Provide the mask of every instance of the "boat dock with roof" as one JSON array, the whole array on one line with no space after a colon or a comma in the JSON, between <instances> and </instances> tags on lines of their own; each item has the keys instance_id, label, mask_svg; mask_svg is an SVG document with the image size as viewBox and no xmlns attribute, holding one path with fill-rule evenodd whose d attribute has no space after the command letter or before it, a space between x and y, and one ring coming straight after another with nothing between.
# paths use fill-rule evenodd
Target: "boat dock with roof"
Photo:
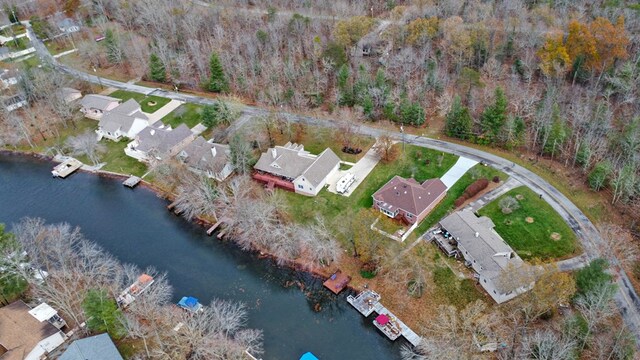
<instances>
[{"instance_id":1,"label":"boat dock with roof","mask_svg":"<svg viewBox=\"0 0 640 360\"><path fill-rule=\"evenodd\" d=\"M351 295L347 296L347 301L363 315L367 317L375 311L378 315L373 321L374 325L390 339L395 340L401 335L414 346L417 346L421 340L419 336L385 307L380 301L380 295L371 290L364 290L355 297Z\"/></svg>"},{"instance_id":2,"label":"boat dock with roof","mask_svg":"<svg viewBox=\"0 0 640 360\"><path fill-rule=\"evenodd\" d=\"M67 158L66 160L54 167L52 171L52 176L60 178L65 178L83 166L83 163L78 160L74 158Z\"/></svg>"},{"instance_id":3,"label":"boat dock with roof","mask_svg":"<svg viewBox=\"0 0 640 360\"><path fill-rule=\"evenodd\" d=\"M154 278L147 274L141 274L136 281L122 292L116 299L118 306L122 308L125 308L133 302L135 301L136 297L145 291L148 287L154 283Z\"/></svg>"},{"instance_id":4,"label":"boat dock with roof","mask_svg":"<svg viewBox=\"0 0 640 360\"><path fill-rule=\"evenodd\" d=\"M189 297L185 296L181 298L181 299L177 304L179 307L189 312L194 313L194 314L198 312L203 311L203 305L199 303L198 299L194 297Z\"/></svg>"},{"instance_id":5,"label":"boat dock with roof","mask_svg":"<svg viewBox=\"0 0 640 360\"><path fill-rule=\"evenodd\" d=\"M128 179L123 182L123 185L130 188L134 188L136 186L140 183L142 179L139 177L131 175Z\"/></svg>"}]
</instances>

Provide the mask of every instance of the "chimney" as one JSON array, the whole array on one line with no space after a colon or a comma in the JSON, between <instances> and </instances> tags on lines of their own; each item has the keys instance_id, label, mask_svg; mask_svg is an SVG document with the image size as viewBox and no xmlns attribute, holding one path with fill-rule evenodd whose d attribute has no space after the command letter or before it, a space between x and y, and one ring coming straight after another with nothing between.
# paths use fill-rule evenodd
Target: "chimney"
<instances>
[{"instance_id":1,"label":"chimney","mask_svg":"<svg viewBox=\"0 0 640 360\"><path fill-rule=\"evenodd\" d=\"M272 157L275 159L277 156L277 152L275 148L273 148L271 149Z\"/></svg>"},{"instance_id":2,"label":"chimney","mask_svg":"<svg viewBox=\"0 0 640 360\"><path fill-rule=\"evenodd\" d=\"M475 236L476 238L479 237L479 232L475 232Z\"/></svg>"},{"instance_id":3,"label":"chimney","mask_svg":"<svg viewBox=\"0 0 640 360\"><path fill-rule=\"evenodd\" d=\"M150 132L150 133L152 136L155 135L155 129L151 129Z\"/></svg>"},{"instance_id":4,"label":"chimney","mask_svg":"<svg viewBox=\"0 0 640 360\"><path fill-rule=\"evenodd\" d=\"M215 157L217 153L217 151L215 147L212 147L211 150L212 156Z\"/></svg>"}]
</instances>

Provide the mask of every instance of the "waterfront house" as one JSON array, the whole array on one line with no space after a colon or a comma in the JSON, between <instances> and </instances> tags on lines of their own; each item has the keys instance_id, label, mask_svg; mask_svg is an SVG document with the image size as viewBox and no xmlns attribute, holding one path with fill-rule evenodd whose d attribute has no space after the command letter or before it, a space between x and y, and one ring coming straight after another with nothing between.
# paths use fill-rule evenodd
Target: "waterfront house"
<instances>
[{"instance_id":1,"label":"waterfront house","mask_svg":"<svg viewBox=\"0 0 640 360\"><path fill-rule=\"evenodd\" d=\"M57 359L61 360L123 360L115 345L107 333L106 333L77 340L70 344L66 351Z\"/></svg>"},{"instance_id":2,"label":"waterfront house","mask_svg":"<svg viewBox=\"0 0 640 360\"><path fill-rule=\"evenodd\" d=\"M61 345L66 339L65 335L54 324L57 320L57 313L47 306L32 309L22 301L17 301L0 308L0 359L5 360L38 360Z\"/></svg>"},{"instance_id":3,"label":"waterfront house","mask_svg":"<svg viewBox=\"0 0 640 360\"><path fill-rule=\"evenodd\" d=\"M21 108L27 105L28 103L26 99L26 95L23 93L17 93L17 94L5 96L0 96L0 100L5 109L9 112L11 112Z\"/></svg>"},{"instance_id":4,"label":"waterfront house","mask_svg":"<svg viewBox=\"0 0 640 360\"><path fill-rule=\"evenodd\" d=\"M304 146L290 142L283 146L276 146L263 153L254 167L256 171L253 175L254 179L267 183L269 187L275 186L309 196L316 196L324 186L328 178L339 169L340 159L331 149L327 148L320 155L315 155L304 150Z\"/></svg>"},{"instance_id":5,"label":"waterfront house","mask_svg":"<svg viewBox=\"0 0 640 360\"><path fill-rule=\"evenodd\" d=\"M89 94L84 96L80 102L81 107L80 111L88 118L96 120L100 120L105 113L113 109L119 105L121 100L119 99L107 96L95 94Z\"/></svg>"},{"instance_id":6,"label":"waterfront house","mask_svg":"<svg viewBox=\"0 0 640 360\"><path fill-rule=\"evenodd\" d=\"M412 178L405 179L399 176L395 176L372 195L374 208L391 218L401 220L408 224L420 223L446 195L447 189L446 185L439 179L430 179L425 181L421 184Z\"/></svg>"},{"instance_id":7,"label":"waterfront house","mask_svg":"<svg viewBox=\"0 0 640 360\"><path fill-rule=\"evenodd\" d=\"M514 278L513 281L505 281L509 276L526 270L528 266L494 230L494 223L486 216L478 217L469 209L464 209L448 216L439 222L442 230L447 232L457 247L458 253L464 258L466 265L473 269L480 284L497 303L503 303L533 288L533 282L525 283Z\"/></svg>"},{"instance_id":8,"label":"waterfront house","mask_svg":"<svg viewBox=\"0 0 640 360\"><path fill-rule=\"evenodd\" d=\"M174 129L160 122L154 124L145 128L136 135L133 141L130 142L124 150L127 155L140 161L149 163L169 158L176 155L189 143L194 140L195 136L191 130L183 123Z\"/></svg>"},{"instance_id":9,"label":"waterfront house","mask_svg":"<svg viewBox=\"0 0 640 360\"><path fill-rule=\"evenodd\" d=\"M6 89L18 83L19 75L18 71L11 69L5 69L0 72L0 83L2 84L2 88Z\"/></svg>"},{"instance_id":10,"label":"waterfront house","mask_svg":"<svg viewBox=\"0 0 640 360\"><path fill-rule=\"evenodd\" d=\"M148 117L142 112L139 104L134 99L130 99L107 112L101 118L96 132L101 140L103 137L114 141L118 141L124 137L132 139L142 130L149 125Z\"/></svg>"},{"instance_id":11,"label":"waterfront house","mask_svg":"<svg viewBox=\"0 0 640 360\"><path fill-rule=\"evenodd\" d=\"M69 18L63 18L63 19L57 22L58 29L63 33L69 34L70 33L78 32L80 29L80 27L73 19Z\"/></svg>"},{"instance_id":12,"label":"waterfront house","mask_svg":"<svg viewBox=\"0 0 640 360\"><path fill-rule=\"evenodd\" d=\"M228 145L213 143L212 140L207 141L199 135L194 141L190 143L179 152L177 156L182 162L186 164L191 171L205 175L218 181L224 180L232 173L233 169L229 156L230 152Z\"/></svg>"}]
</instances>

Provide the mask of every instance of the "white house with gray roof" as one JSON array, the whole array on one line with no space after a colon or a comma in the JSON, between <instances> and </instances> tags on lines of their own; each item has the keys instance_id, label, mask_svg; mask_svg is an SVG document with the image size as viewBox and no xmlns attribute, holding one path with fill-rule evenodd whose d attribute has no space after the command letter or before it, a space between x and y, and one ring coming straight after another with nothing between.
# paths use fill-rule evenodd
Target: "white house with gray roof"
<instances>
[{"instance_id":1,"label":"white house with gray roof","mask_svg":"<svg viewBox=\"0 0 640 360\"><path fill-rule=\"evenodd\" d=\"M80 102L81 109L79 110L87 117L96 120L100 120L105 113L115 108L119 105L121 100L119 99L103 95L95 94L89 94L84 96Z\"/></svg>"},{"instance_id":2,"label":"white house with gray roof","mask_svg":"<svg viewBox=\"0 0 640 360\"><path fill-rule=\"evenodd\" d=\"M224 180L232 173L233 169L229 156L230 150L228 145L213 143L212 140L207 141L199 135L194 141L190 143L179 152L177 156L182 162L186 164L191 171L205 175L218 181Z\"/></svg>"},{"instance_id":3,"label":"white house with gray roof","mask_svg":"<svg viewBox=\"0 0 640 360\"><path fill-rule=\"evenodd\" d=\"M132 139L142 130L149 125L148 117L142 112L139 104L134 99L130 99L114 108L103 115L99 122L99 126L96 132L100 138L106 138L115 141L119 141L123 137Z\"/></svg>"},{"instance_id":4,"label":"white house with gray roof","mask_svg":"<svg viewBox=\"0 0 640 360\"><path fill-rule=\"evenodd\" d=\"M59 360L124 360L115 345L107 333L93 336L86 338L75 340L58 359Z\"/></svg>"},{"instance_id":5,"label":"white house with gray roof","mask_svg":"<svg viewBox=\"0 0 640 360\"><path fill-rule=\"evenodd\" d=\"M469 209L464 209L448 216L440 221L440 226L449 233L456 244L459 254L463 256L469 266L476 272L479 283L497 303L503 303L533 288L533 282L522 284L523 277L518 278L518 274L525 273L528 266L494 230L495 224L486 216L478 217Z\"/></svg>"},{"instance_id":6,"label":"white house with gray roof","mask_svg":"<svg viewBox=\"0 0 640 360\"><path fill-rule=\"evenodd\" d=\"M165 125L159 121L152 125L145 128L136 135L133 141L130 142L125 149L125 153L129 156L143 162L151 162L160 161L175 156L188 144L195 139L195 135L184 123L173 129L169 125Z\"/></svg>"},{"instance_id":7,"label":"white house with gray roof","mask_svg":"<svg viewBox=\"0 0 640 360\"><path fill-rule=\"evenodd\" d=\"M317 155L312 154L304 150L304 146L290 142L283 146L276 146L263 153L254 168L257 172L253 177L258 180L274 184L307 196L316 196L325 185L328 178L339 169L340 160L336 154L329 148L325 149L321 154ZM292 184L290 187L286 183Z\"/></svg>"}]
</instances>

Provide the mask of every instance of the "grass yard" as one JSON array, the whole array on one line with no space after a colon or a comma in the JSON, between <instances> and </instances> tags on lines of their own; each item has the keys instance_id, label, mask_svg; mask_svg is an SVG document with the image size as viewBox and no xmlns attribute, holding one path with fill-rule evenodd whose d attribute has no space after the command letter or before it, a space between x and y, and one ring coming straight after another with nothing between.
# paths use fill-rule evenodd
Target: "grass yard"
<instances>
[{"instance_id":1,"label":"grass yard","mask_svg":"<svg viewBox=\"0 0 640 360\"><path fill-rule=\"evenodd\" d=\"M442 154L439 152L407 144L405 153L397 160L387 164L380 162L357 188L349 198L323 190L314 198L304 196L290 192L281 190L277 191L283 195L289 207L287 212L297 222L306 223L320 216L329 222L339 221L340 216L351 216L363 208L371 208L373 203L371 195L395 175L406 177L414 176L417 181L421 182L427 179L441 176L449 170L457 160L457 156L449 154L444 154L441 165L438 167L438 159ZM427 159L431 160L430 165L425 164ZM398 144L394 146L402 146Z\"/></svg>"},{"instance_id":2,"label":"grass yard","mask_svg":"<svg viewBox=\"0 0 640 360\"><path fill-rule=\"evenodd\" d=\"M124 153L124 149L129 141L125 140L121 140L120 142L114 142L106 139L102 141L107 147L108 151L101 157L101 162L106 162L107 164L101 169L103 170L121 173L126 175L130 174L140 176L144 174L147 170L147 166L143 163L140 162L135 159L128 156Z\"/></svg>"},{"instance_id":3,"label":"grass yard","mask_svg":"<svg viewBox=\"0 0 640 360\"><path fill-rule=\"evenodd\" d=\"M185 123L189 128L193 128L196 125L201 122L201 117L202 107L191 103L187 103L180 106L173 111L167 115L162 119L163 123L170 125L175 128L179 125Z\"/></svg>"},{"instance_id":4,"label":"grass yard","mask_svg":"<svg viewBox=\"0 0 640 360\"><path fill-rule=\"evenodd\" d=\"M121 90L117 90L110 94L109 96L121 99L125 102L130 99L136 100L141 106L141 110L146 113L153 113L171 101L171 99L155 96L147 96L143 94ZM155 102L156 104L150 106L149 102Z\"/></svg>"},{"instance_id":5,"label":"grass yard","mask_svg":"<svg viewBox=\"0 0 640 360\"><path fill-rule=\"evenodd\" d=\"M52 55L56 55L63 52L74 49L73 48L73 46L71 42L63 40L58 40L60 41L50 41L46 42L46 46L49 51Z\"/></svg>"},{"instance_id":6,"label":"grass yard","mask_svg":"<svg viewBox=\"0 0 640 360\"><path fill-rule=\"evenodd\" d=\"M463 194L465 189L476 180L482 178L487 178L490 182L496 176L500 177L501 181L506 180L507 176L500 171L490 167L477 164L472 168L457 182L448 190L447 194L440 204L423 220L416 230L417 234L421 235L434 225L453 210L455 200Z\"/></svg>"},{"instance_id":7,"label":"grass yard","mask_svg":"<svg viewBox=\"0 0 640 360\"><path fill-rule=\"evenodd\" d=\"M451 304L460 309L465 307L468 304L478 299L483 299L482 295L474 285L473 279L458 279L449 267L443 266L437 266L433 271L432 276L436 286L435 295L438 297L445 299L447 304Z\"/></svg>"},{"instance_id":8,"label":"grass yard","mask_svg":"<svg viewBox=\"0 0 640 360\"><path fill-rule=\"evenodd\" d=\"M4 46L7 47L12 51L19 51L24 50L30 47L30 42L28 38L26 37L23 37L19 38L15 38L5 43Z\"/></svg>"},{"instance_id":9,"label":"grass yard","mask_svg":"<svg viewBox=\"0 0 640 360\"><path fill-rule=\"evenodd\" d=\"M555 210L543 199L528 188L524 186L512 190L490 203L479 211L479 215L485 215L492 219L495 224L495 229L508 244L512 246L523 259L539 258L543 260L560 258L577 255L579 250L574 233ZM499 201L506 196L511 196L517 199L520 207L509 214L504 214L499 205Z\"/></svg>"},{"instance_id":10,"label":"grass yard","mask_svg":"<svg viewBox=\"0 0 640 360\"><path fill-rule=\"evenodd\" d=\"M26 32L26 28L23 25L19 24L15 24L10 27L5 28L0 31L0 35L4 36L5 37L10 37L13 35L18 35L22 34Z\"/></svg>"}]
</instances>

